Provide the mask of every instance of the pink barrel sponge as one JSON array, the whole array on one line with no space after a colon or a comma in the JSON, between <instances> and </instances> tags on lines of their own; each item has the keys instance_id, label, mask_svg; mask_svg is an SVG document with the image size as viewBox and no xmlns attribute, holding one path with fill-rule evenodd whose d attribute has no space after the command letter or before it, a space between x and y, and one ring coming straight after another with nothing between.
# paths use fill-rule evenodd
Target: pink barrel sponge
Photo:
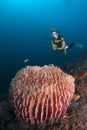
<instances>
[{"instance_id":1,"label":"pink barrel sponge","mask_svg":"<svg viewBox=\"0 0 87 130\"><path fill-rule=\"evenodd\" d=\"M72 99L74 95L75 89L74 78L71 76L65 73L59 68L53 65L49 66L46 65L42 67L36 66L27 66L27 67L22 69L18 72L12 80L10 90L9 89L10 96L10 100L11 106L17 118L25 120L26 122L30 122L32 124L38 123L49 122L53 120L58 121L59 117L62 115L64 115L68 107L70 102Z\"/></svg>"}]
</instances>

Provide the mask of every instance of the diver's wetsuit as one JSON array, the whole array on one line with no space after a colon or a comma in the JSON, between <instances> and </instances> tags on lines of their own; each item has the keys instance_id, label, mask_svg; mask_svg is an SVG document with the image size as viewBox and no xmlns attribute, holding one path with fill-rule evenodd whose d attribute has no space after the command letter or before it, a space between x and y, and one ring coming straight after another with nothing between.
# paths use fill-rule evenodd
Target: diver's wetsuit
<instances>
[{"instance_id":1,"label":"diver's wetsuit","mask_svg":"<svg viewBox=\"0 0 87 130\"><path fill-rule=\"evenodd\" d=\"M60 34L58 34L58 38L57 39L53 38L53 43L57 45L57 48L61 48L62 46L62 39L61 41L62 35ZM57 41L57 42L56 43L56 41Z\"/></svg>"}]
</instances>

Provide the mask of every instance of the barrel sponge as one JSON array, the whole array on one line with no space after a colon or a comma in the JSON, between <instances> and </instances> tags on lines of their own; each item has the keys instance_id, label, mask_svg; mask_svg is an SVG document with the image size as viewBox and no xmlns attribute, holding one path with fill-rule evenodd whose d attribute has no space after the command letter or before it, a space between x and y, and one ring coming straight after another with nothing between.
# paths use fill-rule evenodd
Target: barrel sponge
<instances>
[{"instance_id":1,"label":"barrel sponge","mask_svg":"<svg viewBox=\"0 0 87 130\"><path fill-rule=\"evenodd\" d=\"M44 123L50 122L53 120L58 121L59 117L65 114L70 102L72 99L74 95L75 89L74 79L72 76L65 73L59 68L53 65L49 66L46 65L42 67L36 66L28 66L18 71L14 78L12 80L9 91L11 108L12 108L17 118L22 119L27 122L29 122L32 124Z\"/></svg>"}]
</instances>

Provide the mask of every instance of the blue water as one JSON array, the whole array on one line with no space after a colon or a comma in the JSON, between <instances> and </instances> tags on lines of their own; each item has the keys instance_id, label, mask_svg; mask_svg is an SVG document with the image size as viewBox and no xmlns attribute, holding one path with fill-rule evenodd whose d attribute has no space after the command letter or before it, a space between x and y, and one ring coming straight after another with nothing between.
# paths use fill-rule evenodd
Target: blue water
<instances>
[{"instance_id":1,"label":"blue water","mask_svg":"<svg viewBox=\"0 0 87 130\"><path fill-rule=\"evenodd\" d=\"M46 64L52 64L56 65L61 66L61 64L68 62L71 62L77 60L79 56L85 53L86 53L87 45L87 0L0 0L0 92L7 91L9 87L10 83L12 79L15 75L18 70L27 65L37 65L42 66ZM76 42L78 45L78 47L75 47L70 50L69 51L65 57L63 53L64 52L54 52L51 45L50 32L51 28L56 28L64 37L67 42L68 43L72 42ZM25 59L28 58L30 62L24 63L24 59Z\"/></svg>"}]
</instances>

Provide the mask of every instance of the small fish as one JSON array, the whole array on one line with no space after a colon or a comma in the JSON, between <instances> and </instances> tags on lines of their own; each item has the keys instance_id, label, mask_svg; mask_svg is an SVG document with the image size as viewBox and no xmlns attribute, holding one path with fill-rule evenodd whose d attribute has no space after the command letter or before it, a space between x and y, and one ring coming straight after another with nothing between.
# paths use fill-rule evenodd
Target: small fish
<instances>
[{"instance_id":1,"label":"small fish","mask_svg":"<svg viewBox=\"0 0 87 130\"><path fill-rule=\"evenodd\" d=\"M30 59L24 59L24 63L27 63L29 60Z\"/></svg>"},{"instance_id":2,"label":"small fish","mask_svg":"<svg viewBox=\"0 0 87 130\"><path fill-rule=\"evenodd\" d=\"M79 95L74 95L74 96L73 100L76 101L80 99L82 97Z\"/></svg>"}]
</instances>

